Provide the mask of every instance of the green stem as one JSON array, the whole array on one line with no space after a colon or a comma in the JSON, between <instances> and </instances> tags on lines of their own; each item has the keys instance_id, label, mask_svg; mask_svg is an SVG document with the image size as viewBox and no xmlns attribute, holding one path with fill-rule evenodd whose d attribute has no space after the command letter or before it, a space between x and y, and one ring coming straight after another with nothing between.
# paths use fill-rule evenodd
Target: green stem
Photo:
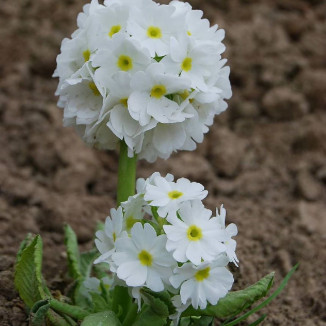
<instances>
[{"instance_id":1,"label":"green stem","mask_svg":"<svg viewBox=\"0 0 326 326\"><path fill-rule=\"evenodd\" d=\"M129 306L128 312L124 320L123 321L122 326L128 326L132 325L136 318L137 313L137 309L138 309L137 305L133 303L132 302Z\"/></svg>"},{"instance_id":2,"label":"green stem","mask_svg":"<svg viewBox=\"0 0 326 326\"><path fill-rule=\"evenodd\" d=\"M124 141L121 141L120 146L120 154L119 161L118 178L117 201L118 206L124 201L128 200L129 196L135 195L135 186L136 172L137 158L136 153L133 158L128 157L128 148Z\"/></svg>"},{"instance_id":3,"label":"green stem","mask_svg":"<svg viewBox=\"0 0 326 326\"><path fill-rule=\"evenodd\" d=\"M128 148L125 142L121 140L120 147L119 165L118 172L117 204L118 206L124 201L128 200L129 196L133 196L135 194L136 174L137 157L135 154L133 158L128 157ZM128 308L132 309L132 300L128 292L128 288L124 287L117 286L114 288L113 295L112 310L118 315L119 319L123 322L131 313ZM122 313L122 315L118 314Z\"/></svg>"},{"instance_id":4,"label":"green stem","mask_svg":"<svg viewBox=\"0 0 326 326\"><path fill-rule=\"evenodd\" d=\"M50 299L49 301L51 308L57 312L62 313L79 320L82 320L89 315L91 313L82 308L64 303L54 299Z\"/></svg>"}]
</instances>

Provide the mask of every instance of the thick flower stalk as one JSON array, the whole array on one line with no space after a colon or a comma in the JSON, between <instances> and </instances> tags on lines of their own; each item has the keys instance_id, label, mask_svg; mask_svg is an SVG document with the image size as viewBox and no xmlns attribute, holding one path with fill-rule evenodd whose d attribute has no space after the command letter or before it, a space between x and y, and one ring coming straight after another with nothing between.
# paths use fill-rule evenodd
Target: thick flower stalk
<instances>
[{"instance_id":1,"label":"thick flower stalk","mask_svg":"<svg viewBox=\"0 0 326 326\"><path fill-rule=\"evenodd\" d=\"M231 91L229 79L229 67L225 66L226 60L220 58L225 49L222 43L225 32L216 25L210 27L208 20L202 18L202 11L192 9L188 3L173 1L168 5L160 5L150 0L106 0L103 5L93 0L78 17L78 28L69 39L63 39L60 54L57 59L57 66L54 76L59 78L59 84L56 93L59 97L58 105L63 108L63 120L65 126L74 126L81 137L87 144L103 149L115 149L121 139L127 144L129 157L136 155L152 162L159 157L167 159L175 150L194 150L212 124L214 116L224 111L227 107L225 100L231 98Z\"/></svg>"},{"instance_id":2,"label":"thick flower stalk","mask_svg":"<svg viewBox=\"0 0 326 326\"><path fill-rule=\"evenodd\" d=\"M166 290L170 292L171 299L180 313L190 305L194 307L204 309L208 303L216 305L220 298L224 297L232 287L233 277L227 266L229 262L239 263L235 252L236 242L231 237L237 234L237 228L235 224L231 224L225 227L225 218L226 212L223 206L216 212L216 216L212 218L212 211L206 209L201 201L207 194L202 185L183 178L173 182L173 176L169 174L164 178L158 173L154 173L149 179L137 179L137 193L121 204L118 210L112 209L111 216L107 217L104 230L96 233L96 245L101 255L94 263L106 263L116 279L117 284L128 287L132 296L137 299L139 308L141 308L142 300L140 289L145 287L155 292ZM179 314L175 315L170 318L178 318Z\"/></svg>"}]
</instances>

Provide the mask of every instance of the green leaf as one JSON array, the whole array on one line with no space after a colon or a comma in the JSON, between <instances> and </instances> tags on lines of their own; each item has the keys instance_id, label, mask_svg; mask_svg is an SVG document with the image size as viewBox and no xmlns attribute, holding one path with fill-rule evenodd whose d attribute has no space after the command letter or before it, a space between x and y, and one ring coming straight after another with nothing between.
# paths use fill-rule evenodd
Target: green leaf
<instances>
[{"instance_id":1,"label":"green leaf","mask_svg":"<svg viewBox=\"0 0 326 326\"><path fill-rule=\"evenodd\" d=\"M83 286L83 282L82 279L77 281L76 281L70 289L68 293L67 294L68 297L72 299L73 304L81 307L88 308L89 308L91 304L90 299L85 296L82 291Z\"/></svg>"},{"instance_id":2,"label":"green leaf","mask_svg":"<svg viewBox=\"0 0 326 326\"><path fill-rule=\"evenodd\" d=\"M91 314L91 312L79 306L76 306L72 305L59 301L55 299L50 299L49 302L52 309L61 314L65 314L71 317L79 320L83 320L86 317Z\"/></svg>"},{"instance_id":3,"label":"green leaf","mask_svg":"<svg viewBox=\"0 0 326 326\"><path fill-rule=\"evenodd\" d=\"M41 272L42 266L42 239L38 234L33 240L22 252L19 260L16 265L14 281L16 287L18 291L20 296L28 307L32 308L35 303L39 301L48 297L49 291L43 283Z\"/></svg>"},{"instance_id":4,"label":"green leaf","mask_svg":"<svg viewBox=\"0 0 326 326\"><path fill-rule=\"evenodd\" d=\"M150 294L144 294L144 298L145 296L149 302L148 303L149 307L150 306L154 313L155 313L159 316L166 318L169 316L169 311L167 306L164 302L159 299L149 295Z\"/></svg>"},{"instance_id":5,"label":"green leaf","mask_svg":"<svg viewBox=\"0 0 326 326\"><path fill-rule=\"evenodd\" d=\"M228 293L227 296L219 300L218 304L214 306L209 304L206 309L202 310L196 310L192 307L189 307L181 316L192 316L205 315L214 316L220 318L227 318L231 316L235 316L244 310L248 308L255 302L259 300L267 294L273 283L274 277L274 273L271 273L266 276L256 283L243 290L231 292Z\"/></svg>"},{"instance_id":6,"label":"green leaf","mask_svg":"<svg viewBox=\"0 0 326 326\"><path fill-rule=\"evenodd\" d=\"M80 254L80 271L81 275L85 278L90 277L93 265L94 260L99 256L99 252L95 249L92 250L87 252L85 252Z\"/></svg>"},{"instance_id":7,"label":"green leaf","mask_svg":"<svg viewBox=\"0 0 326 326\"><path fill-rule=\"evenodd\" d=\"M290 271L283 280L280 285L273 293L273 294L257 306L241 316L231 322L222 324L225 326L231 326L235 325L248 318L251 314L255 313L260 310L267 305L282 292L285 287L295 271L296 271L299 265L300 264L296 264Z\"/></svg>"},{"instance_id":8,"label":"green leaf","mask_svg":"<svg viewBox=\"0 0 326 326\"><path fill-rule=\"evenodd\" d=\"M85 318L81 325L82 326L121 326L121 324L119 320L116 316L112 311L103 311L105 312L101 312L94 314L92 314Z\"/></svg>"},{"instance_id":9,"label":"green leaf","mask_svg":"<svg viewBox=\"0 0 326 326\"><path fill-rule=\"evenodd\" d=\"M165 304L168 310L168 315L174 314L176 310L175 309L174 305L172 304L171 297L167 291L158 292L154 292L147 288L143 288L139 291L144 295L142 296L146 297L149 302L150 303L153 297L154 298L158 299L161 301ZM155 312L155 309L152 305L152 308Z\"/></svg>"},{"instance_id":10,"label":"green leaf","mask_svg":"<svg viewBox=\"0 0 326 326\"><path fill-rule=\"evenodd\" d=\"M31 326L43 326L44 324L45 319L47 315L47 313L50 307L49 300L41 300L34 304L34 305L31 310L30 315L30 322Z\"/></svg>"},{"instance_id":11,"label":"green leaf","mask_svg":"<svg viewBox=\"0 0 326 326\"><path fill-rule=\"evenodd\" d=\"M160 316L153 311L150 306L145 305L139 315L138 313L137 320L131 325L134 326L154 326L152 325L159 326L163 326L167 324L167 317L164 317Z\"/></svg>"},{"instance_id":12,"label":"green leaf","mask_svg":"<svg viewBox=\"0 0 326 326\"><path fill-rule=\"evenodd\" d=\"M30 233L28 233L26 237L21 243L16 257L16 261L18 262L20 260L22 253L27 246L32 242L33 238L32 234Z\"/></svg>"},{"instance_id":13,"label":"green leaf","mask_svg":"<svg viewBox=\"0 0 326 326\"><path fill-rule=\"evenodd\" d=\"M113 301L112 310L114 311L121 321L123 321L124 316L127 314L129 307L132 302L132 300L130 296L129 297L128 289L127 287L119 286L115 286L113 292Z\"/></svg>"},{"instance_id":14,"label":"green leaf","mask_svg":"<svg viewBox=\"0 0 326 326\"><path fill-rule=\"evenodd\" d=\"M70 326L74 324L69 322L64 318L64 317L58 314L54 311L51 308L47 313L47 321L46 325L63 326ZM41 325L43 326L45 324Z\"/></svg>"},{"instance_id":15,"label":"green leaf","mask_svg":"<svg viewBox=\"0 0 326 326\"><path fill-rule=\"evenodd\" d=\"M68 225L65 225L64 229L65 237L65 243L67 251L68 267L69 274L73 279L77 280L81 278L82 277L80 263L80 254L79 252L77 238L75 233L72 228Z\"/></svg>"},{"instance_id":16,"label":"green leaf","mask_svg":"<svg viewBox=\"0 0 326 326\"><path fill-rule=\"evenodd\" d=\"M179 325L182 326L189 326L191 323L192 318L188 316L189 317L184 317L180 319Z\"/></svg>"},{"instance_id":17,"label":"green leaf","mask_svg":"<svg viewBox=\"0 0 326 326\"><path fill-rule=\"evenodd\" d=\"M110 308L108 304L104 298L99 294L97 293L91 292L90 294L92 298L92 301L93 309L92 309L94 313L99 312L107 311Z\"/></svg>"}]
</instances>

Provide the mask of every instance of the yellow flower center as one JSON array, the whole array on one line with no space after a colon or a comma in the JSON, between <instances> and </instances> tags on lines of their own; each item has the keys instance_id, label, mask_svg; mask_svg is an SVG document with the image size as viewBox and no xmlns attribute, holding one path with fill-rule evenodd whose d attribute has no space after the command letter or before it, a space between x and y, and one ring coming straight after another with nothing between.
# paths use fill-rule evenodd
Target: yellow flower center
<instances>
[{"instance_id":1,"label":"yellow flower center","mask_svg":"<svg viewBox=\"0 0 326 326\"><path fill-rule=\"evenodd\" d=\"M196 278L197 282L201 282L209 277L210 273L210 267L207 267L207 268L197 271L195 275L195 280Z\"/></svg>"},{"instance_id":2,"label":"yellow flower center","mask_svg":"<svg viewBox=\"0 0 326 326\"><path fill-rule=\"evenodd\" d=\"M188 57L186 57L183 61L181 65L181 68L182 70L187 72L191 70L192 68L192 58Z\"/></svg>"},{"instance_id":3,"label":"yellow flower center","mask_svg":"<svg viewBox=\"0 0 326 326\"><path fill-rule=\"evenodd\" d=\"M128 106L128 98L122 98L121 100L120 98L120 103L125 107L127 108Z\"/></svg>"},{"instance_id":4,"label":"yellow flower center","mask_svg":"<svg viewBox=\"0 0 326 326\"><path fill-rule=\"evenodd\" d=\"M147 30L147 36L150 38L155 38L157 39L162 37L162 33L160 28L158 27L153 26L149 26Z\"/></svg>"},{"instance_id":5,"label":"yellow flower center","mask_svg":"<svg viewBox=\"0 0 326 326\"><path fill-rule=\"evenodd\" d=\"M133 68L133 64L132 59L131 57L124 55L122 55L118 58L117 65L122 71L128 71L132 69Z\"/></svg>"},{"instance_id":6,"label":"yellow flower center","mask_svg":"<svg viewBox=\"0 0 326 326\"><path fill-rule=\"evenodd\" d=\"M85 62L89 61L91 54L90 50L88 49L84 51L83 54L84 60Z\"/></svg>"},{"instance_id":7,"label":"yellow flower center","mask_svg":"<svg viewBox=\"0 0 326 326\"><path fill-rule=\"evenodd\" d=\"M113 240L115 243L117 236L116 238L116 233L114 231L112 237L113 235Z\"/></svg>"},{"instance_id":8,"label":"yellow flower center","mask_svg":"<svg viewBox=\"0 0 326 326\"><path fill-rule=\"evenodd\" d=\"M167 91L165 86L163 85L154 85L151 91L151 97L154 97L158 99L162 98L166 93L166 91Z\"/></svg>"},{"instance_id":9,"label":"yellow flower center","mask_svg":"<svg viewBox=\"0 0 326 326\"><path fill-rule=\"evenodd\" d=\"M95 96L99 96L101 95L95 83L94 82L90 82L89 84L89 88L90 88Z\"/></svg>"},{"instance_id":10,"label":"yellow flower center","mask_svg":"<svg viewBox=\"0 0 326 326\"><path fill-rule=\"evenodd\" d=\"M132 215L126 218L126 226L127 230L130 230L137 221L138 220L134 219Z\"/></svg>"},{"instance_id":11,"label":"yellow flower center","mask_svg":"<svg viewBox=\"0 0 326 326\"><path fill-rule=\"evenodd\" d=\"M189 96L190 94L188 90L184 90L184 92L180 93L179 94L183 100L186 100Z\"/></svg>"},{"instance_id":12,"label":"yellow flower center","mask_svg":"<svg viewBox=\"0 0 326 326\"><path fill-rule=\"evenodd\" d=\"M121 30L121 26L119 25L114 25L113 27L112 25L110 32L107 34L112 38L113 35L117 33Z\"/></svg>"},{"instance_id":13,"label":"yellow flower center","mask_svg":"<svg viewBox=\"0 0 326 326\"><path fill-rule=\"evenodd\" d=\"M197 241L201 239L202 237L202 230L200 228L195 225L191 225L188 229L187 232L187 236L190 241Z\"/></svg>"},{"instance_id":14,"label":"yellow flower center","mask_svg":"<svg viewBox=\"0 0 326 326\"><path fill-rule=\"evenodd\" d=\"M152 265L152 261L153 259L151 254L145 250L142 250L138 255L138 257L142 265L146 266L150 266Z\"/></svg>"},{"instance_id":15,"label":"yellow flower center","mask_svg":"<svg viewBox=\"0 0 326 326\"><path fill-rule=\"evenodd\" d=\"M188 30L187 32L188 36L191 36L193 34Z\"/></svg>"},{"instance_id":16,"label":"yellow flower center","mask_svg":"<svg viewBox=\"0 0 326 326\"><path fill-rule=\"evenodd\" d=\"M171 191L168 194L169 198L173 200L180 198L183 194L182 192L175 190Z\"/></svg>"}]
</instances>

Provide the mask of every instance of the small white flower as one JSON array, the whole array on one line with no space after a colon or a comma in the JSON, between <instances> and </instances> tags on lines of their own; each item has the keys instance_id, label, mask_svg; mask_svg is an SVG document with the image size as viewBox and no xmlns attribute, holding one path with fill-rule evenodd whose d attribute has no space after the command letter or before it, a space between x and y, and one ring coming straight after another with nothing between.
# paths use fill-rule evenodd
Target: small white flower
<instances>
[{"instance_id":1,"label":"small white flower","mask_svg":"<svg viewBox=\"0 0 326 326\"><path fill-rule=\"evenodd\" d=\"M146 201L150 202L149 205L158 207L158 214L162 217L166 217L168 214L170 218L176 216L176 211L180 208L180 204L186 201L193 200L202 200L207 196L207 192L201 184L195 182L191 182L185 178L181 178L174 182L168 182L165 178L159 177L154 178L154 185L149 184L146 188L146 192L144 198Z\"/></svg>"},{"instance_id":2,"label":"small white flower","mask_svg":"<svg viewBox=\"0 0 326 326\"><path fill-rule=\"evenodd\" d=\"M119 138L115 136L115 135L107 126L109 118L109 113L102 115L101 119L97 121L92 124L85 126L76 126L75 128L79 134L86 143L95 147L96 148L106 150L110 149L113 150L117 148L119 143Z\"/></svg>"},{"instance_id":3,"label":"small white flower","mask_svg":"<svg viewBox=\"0 0 326 326\"><path fill-rule=\"evenodd\" d=\"M95 244L97 248L102 255L96 259L94 263L108 262L108 260L114 252L115 248L116 241L121 238L125 238L129 236L126 231L124 231L122 227L123 223L123 214L122 209L120 206L117 210L113 208L110 211L111 217L109 216L107 217L105 222L104 231L97 231L96 234L97 239L95 239Z\"/></svg>"},{"instance_id":4,"label":"small white flower","mask_svg":"<svg viewBox=\"0 0 326 326\"><path fill-rule=\"evenodd\" d=\"M97 12L92 21L92 25L94 42L98 48L106 46L110 46L110 41L119 35L126 33L126 28L130 10L128 6L119 4L107 7L104 7L104 9Z\"/></svg>"},{"instance_id":5,"label":"small white flower","mask_svg":"<svg viewBox=\"0 0 326 326\"><path fill-rule=\"evenodd\" d=\"M170 53L160 61L166 66L167 71L177 74L179 74L184 77L188 77L192 82L191 88L199 88L202 92L207 90L205 78L210 76L212 71L219 61L220 57L218 53L218 44L209 40L198 43L193 42L190 38L184 37L178 40L172 36L170 44Z\"/></svg>"},{"instance_id":6,"label":"small white flower","mask_svg":"<svg viewBox=\"0 0 326 326\"><path fill-rule=\"evenodd\" d=\"M95 14L99 11L105 8L103 5L99 4L98 0L91 0L91 4L85 4L83 7L83 12L79 13L77 19L77 25L79 28L73 33L73 37L79 33L84 30L89 26L90 22Z\"/></svg>"},{"instance_id":7,"label":"small white flower","mask_svg":"<svg viewBox=\"0 0 326 326\"><path fill-rule=\"evenodd\" d=\"M149 162L153 162L159 157L164 159L168 159L173 152L178 150L182 148L185 143L187 135L186 136L185 125L186 121L182 123L162 124L160 123L156 125L156 127L150 130L145 133L142 148L140 152L136 152L139 156L140 159L145 159Z\"/></svg>"},{"instance_id":8,"label":"small white flower","mask_svg":"<svg viewBox=\"0 0 326 326\"><path fill-rule=\"evenodd\" d=\"M178 212L178 217L169 220L172 225L164 225L163 227L168 239L166 247L169 252L173 251L173 257L179 262L185 262L189 260L198 266L202 261L202 260L210 262L214 260L219 253L223 252L224 247L221 242L227 238L224 230L219 229L215 219L211 217L212 212L204 207L201 201L185 202Z\"/></svg>"},{"instance_id":9,"label":"small white flower","mask_svg":"<svg viewBox=\"0 0 326 326\"><path fill-rule=\"evenodd\" d=\"M175 0L170 2L170 5L175 6L176 10L173 15L173 17L177 17L185 20L185 24L183 26L185 34L190 38L197 41L204 40L213 40L219 43L224 39L225 35L225 31L222 29L217 30L218 26L216 25L210 27L209 21L206 19L202 19L203 13L201 10L193 10L190 4Z\"/></svg>"},{"instance_id":10,"label":"small white flower","mask_svg":"<svg viewBox=\"0 0 326 326\"><path fill-rule=\"evenodd\" d=\"M57 95L60 94L60 85L65 79L69 78L74 74L78 72L85 64L89 63L92 55L96 49L96 47L92 39L91 32L88 30L83 30L71 39L66 38L62 41L61 48L61 53L57 57L57 66L55 71L52 77L59 77L61 82L57 90Z\"/></svg>"},{"instance_id":11,"label":"small white flower","mask_svg":"<svg viewBox=\"0 0 326 326\"><path fill-rule=\"evenodd\" d=\"M193 306L196 310L199 306L202 309L206 308L208 302L215 306L218 301L226 295L233 285L234 280L230 271L228 271L226 267L228 260L225 255L221 255L211 264L205 262L196 267L190 263L186 263L174 270L174 275L170 277L171 284L176 288L181 287L180 291L181 301L185 305L190 299Z\"/></svg>"},{"instance_id":12,"label":"small white flower","mask_svg":"<svg viewBox=\"0 0 326 326\"><path fill-rule=\"evenodd\" d=\"M165 234L157 236L153 227L147 223L143 226L138 222L131 229L131 238L118 239L116 243L116 252L111 256L117 268L116 271L119 278L125 281L128 286L134 287L145 286L152 290L152 291L159 292L164 290L164 283L172 274L172 270L175 265L175 262L170 254L165 250L166 238Z\"/></svg>"},{"instance_id":13,"label":"small white flower","mask_svg":"<svg viewBox=\"0 0 326 326\"><path fill-rule=\"evenodd\" d=\"M146 49L141 48L137 42L119 35L111 41L109 49L104 48L98 51L94 56L92 60L93 67L97 68L95 74L95 78L99 80L106 80L107 78L111 78L113 74L119 71L124 71L130 73L134 73L141 70L145 70L150 63L151 59Z\"/></svg>"},{"instance_id":14,"label":"small white flower","mask_svg":"<svg viewBox=\"0 0 326 326\"><path fill-rule=\"evenodd\" d=\"M60 93L64 106L64 113L63 120L65 126L76 125L89 125L97 121L102 108L105 95L105 90L98 85L93 79L88 68L89 67L84 67L80 76L73 75L70 79L66 79L61 88Z\"/></svg>"},{"instance_id":15,"label":"small white flower","mask_svg":"<svg viewBox=\"0 0 326 326\"><path fill-rule=\"evenodd\" d=\"M149 50L152 57L159 56L163 56L168 53L170 37L181 29L182 23L179 18L172 18L172 15L175 10L175 7L163 5L159 6L153 2L146 4L146 10L135 10L128 24L127 30L132 37L141 43L141 45Z\"/></svg>"},{"instance_id":16,"label":"small white flower","mask_svg":"<svg viewBox=\"0 0 326 326\"><path fill-rule=\"evenodd\" d=\"M131 86L133 90L128 102L128 109L133 119L137 120L141 126L148 125L154 118L157 122L164 123L168 123L181 122L192 116L183 112L178 104L167 97L169 95L179 91L181 89L187 89L191 87L191 82L189 79L170 74L165 73L164 66L160 63L153 63L147 68L145 72L139 72L134 75L131 81Z\"/></svg>"},{"instance_id":17,"label":"small white flower","mask_svg":"<svg viewBox=\"0 0 326 326\"><path fill-rule=\"evenodd\" d=\"M146 186L149 184L153 185L156 177L161 177L161 174L158 172L154 172L150 177L145 180L144 178L138 178L136 182L136 186L137 194L142 194L144 195L146 191ZM164 178L169 182L173 182L174 178L174 177L172 174L168 173Z\"/></svg>"},{"instance_id":18,"label":"small white flower","mask_svg":"<svg viewBox=\"0 0 326 326\"><path fill-rule=\"evenodd\" d=\"M111 93L107 100L104 104L101 113L100 120L107 117L107 126L119 139L124 140L128 147L133 152L137 151L142 146L143 136L145 131L155 127L156 123L154 120L150 123L142 127L136 120L134 120L131 116L128 110L129 102L129 97L132 91L130 83L130 74L126 72L121 71L116 73L110 78L104 81L106 88L110 89Z\"/></svg>"},{"instance_id":19,"label":"small white flower","mask_svg":"<svg viewBox=\"0 0 326 326\"><path fill-rule=\"evenodd\" d=\"M235 252L236 248L236 241L231 238L235 236L239 233L238 232L237 226L233 223L229 224L226 228L225 225L226 211L222 204L219 211L221 212L218 212L218 208L216 208L216 218L219 226L223 231L224 229L227 236L227 237L224 241L225 251L228 257L230 262L232 262L238 267L239 260L238 259Z\"/></svg>"},{"instance_id":20,"label":"small white flower","mask_svg":"<svg viewBox=\"0 0 326 326\"><path fill-rule=\"evenodd\" d=\"M124 219L123 223L124 227L127 231L130 231L133 226L136 222L138 222L144 218L145 212L143 208L145 202L142 195L138 194L137 195L131 196L129 197L127 201L121 203L122 208L123 206L124 215Z\"/></svg>"}]
</instances>

